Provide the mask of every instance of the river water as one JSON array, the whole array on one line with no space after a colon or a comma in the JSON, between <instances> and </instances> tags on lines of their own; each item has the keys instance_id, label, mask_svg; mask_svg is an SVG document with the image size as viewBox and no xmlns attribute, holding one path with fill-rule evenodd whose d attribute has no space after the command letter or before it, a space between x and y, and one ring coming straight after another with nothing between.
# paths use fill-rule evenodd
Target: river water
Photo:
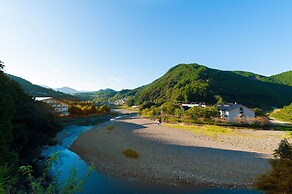
<instances>
[{"instance_id":1,"label":"river water","mask_svg":"<svg viewBox=\"0 0 292 194\"><path fill-rule=\"evenodd\" d=\"M126 194L130 194L134 193L141 194L151 193L155 194L168 193L200 193L204 194L237 193L251 193L249 194L260 193L254 190L244 189L237 189L207 188L198 188L186 186L181 187L171 186L167 186L145 183L135 181L125 180L120 178L109 176L97 171L93 171L93 173L86 179L86 183L83 185L81 193L90 194L101 193L112 194L110 193ZM79 135L80 134L89 130L95 126L70 126L65 128L60 132L58 133L57 138L60 142L55 146L51 146L47 148L43 151L42 155L46 157L51 156L54 152L59 152L58 158L57 162L53 166L52 173L56 175L58 171L60 174L57 178L59 182L66 179L72 167L76 170L79 177L84 178L87 172L88 166L78 155L68 149L70 146Z\"/></svg>"}]
</instances>

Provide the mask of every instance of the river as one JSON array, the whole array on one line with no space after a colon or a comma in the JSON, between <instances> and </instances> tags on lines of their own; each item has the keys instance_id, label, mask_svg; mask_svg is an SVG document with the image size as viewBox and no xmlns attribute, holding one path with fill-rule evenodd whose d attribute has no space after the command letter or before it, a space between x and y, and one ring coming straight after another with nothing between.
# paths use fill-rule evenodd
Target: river
<instances>
[{"instance_id":1,"label":"river","mask_svg":"<svg viewBox=\"0 0 292 194\"><path fill-rule=\"evenodd\" d=\"M260 192L248 189L234 189L228 188L224 189L220 188L198 188L187 186L180 186L182 187L159 185L153 184L127 180L120 178L109 176L97 171L93 171L93 173L86 179L86 183L83 185L81 193L90 194L101 193L105 193L109 194L113 193L126 194L139 193L143 194L150 193L156 194L167 193L200 193L208 194L233 193L249 193L251 194ZM58 178L58 183L65 179L69 174L70 170L72 167L76 170L79 177L85 177L87 172L88 166L78 155L68 149L70 146L79 135L80 134L89 130L95 126L79 126L73 125L65 128L60 132L58 133L57 138L60 142L55 146L51 146L46 148L41 154L46 157L51 156L54 152L59 152L58 158L57 162L53 165L52 172L53 174L57 175L57 172L60 172L60 176Z\"/></svg>"}]
</instances>

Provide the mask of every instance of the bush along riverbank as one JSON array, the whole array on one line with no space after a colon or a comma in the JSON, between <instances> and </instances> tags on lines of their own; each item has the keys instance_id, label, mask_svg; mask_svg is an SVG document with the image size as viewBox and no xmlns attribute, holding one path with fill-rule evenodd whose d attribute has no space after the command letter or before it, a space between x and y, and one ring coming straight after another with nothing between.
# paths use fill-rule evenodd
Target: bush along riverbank
<instances>
[{"instance_id":1,"label":"bush along riverbank","mask_svg":"<svg viewBox=\"0 0 292 194\"><path fill-rule=\"evenodd\" d=\"M117 115L116 113L112 112L108 113L100 114L87 115L81 116L77 116L61 117L59 120L62 126L64 127L72 125L83 125L81 126L95 125L98 123L105 122L103 121L109 120Z\"/></svg>"},{"instance_id":2,"label":"bush along riverbank","mask_svg":"<svg viewBox=\"0 0 292 194\"><path fill-rule=\"evenodd\" d=\"M263 191L267 193L292 193L292 144L287 141L289 140L285 139L284 138L279 145L278 149L274 150L274 156L275 158L270 160L270 163L272 167L272 169L264 174L258 177L254 183L255 188L256 188Z\"/></svg>"}]
</instances>

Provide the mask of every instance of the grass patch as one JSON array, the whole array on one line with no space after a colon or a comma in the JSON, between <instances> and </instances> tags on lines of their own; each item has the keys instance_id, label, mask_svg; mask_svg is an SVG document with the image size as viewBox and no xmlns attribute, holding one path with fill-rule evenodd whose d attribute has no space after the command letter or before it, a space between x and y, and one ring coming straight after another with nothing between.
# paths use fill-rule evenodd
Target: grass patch
<instances>
[{"instance_id":1,"label":"grass patch","mask_svg":"<svg viewBox=\"0 0 292 194\"><path fill-rule=\"evenodd\" d=\"M234 129L230 127L226 127L213 125L187 125L171 124L167 124L168 123L164 124L164 126L172 128L175 128L190 131L196 134L199 134L215 138L218 136L216 135L236 135L245 136L245 134L237 133L239 132L234 131Z\"/></svg>"},{"instance_id":2,"label":"grass patch","mask_svg":"<svg viewBox=\"0 0 292 194\"><path fill-rule=\"evenodd\" d=\"M134 150L130 148L128 148L124 150L123 153L126 157L135 159L139 157L139 154Z\"/></svg>"},{"instance_id":3,"label":"grass patch","mask_svg":"<svg viewBox=\"0 0 292 194\"><path fill-rule=\"evenodd\" d=\"M114 128L114 126L108 126L106 129L108 133L111 133Z\"/></svg>"},{"instance_id":4,"label":"grass patch","mask_svg":"<svg viewBox=\"0 0 292 194\"><path fill-rule=\"evenodd\" d=\"M200 126L196 125L187 125L169 124L165 124L165 126L175 128L181 129L193 132L194 133L205 135L211 137L216 137L216 135L221 134L235 134L234 130L231 128L224 127L220 126L208 125L204 125Z\"/></svg>"}]
</instances>

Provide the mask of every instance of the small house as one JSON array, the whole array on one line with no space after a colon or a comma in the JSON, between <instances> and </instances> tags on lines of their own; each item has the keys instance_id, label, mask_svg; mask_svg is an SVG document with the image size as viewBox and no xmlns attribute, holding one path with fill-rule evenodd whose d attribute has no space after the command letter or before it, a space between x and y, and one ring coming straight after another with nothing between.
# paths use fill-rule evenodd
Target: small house
<instances>
[{"instance_id":1,"label":"small house","mask_svg":"<svg viewBox=\"0 0 292 194\"><path fill-rule=\"evenodd\" d=\"M250 119L255 118L255 114L254 110L251 109L243 105L235 103L226 103L228 104L218 105L219 111L220 109L220 114L221 118L225 118L228 119L229 122L235 122L236 117L237 118L241 118Z\"/></svg>"},{"instance_id":2,"label":"small house","mask_svg":"<svg viewBox=\"0 0 292 194\"><path fill-rule=\"evenodd\" d=\"M119 106L120 106L124 105L126 100L125 101L125 97L124 99L120 99L115 101L114 104L114 105Z\"/></svg>"}]
</instances>

